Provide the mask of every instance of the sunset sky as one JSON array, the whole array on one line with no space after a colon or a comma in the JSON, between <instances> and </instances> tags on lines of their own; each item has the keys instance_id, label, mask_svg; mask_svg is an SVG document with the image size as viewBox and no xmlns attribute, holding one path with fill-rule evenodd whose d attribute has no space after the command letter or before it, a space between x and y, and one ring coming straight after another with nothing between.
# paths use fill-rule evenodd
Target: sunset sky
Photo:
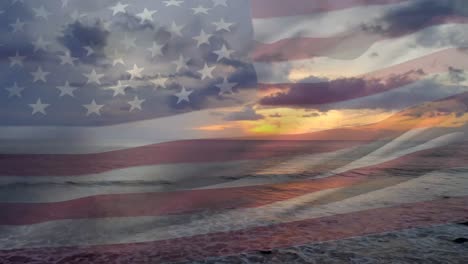
<instances>
[{"instance_id":1,"label":"sunset sky","mask_svg":"<svg viewBox=\"0 0 468 264\"><path fill-rule=\"evenodd\" d=\"M334 11L325 17L318 16L302 21L300 16L272 19L261 17L250 20L250 1L231 1L229 12L215 5L207 14L186 15L198 12L189 8L171 8L142 20L144 7L150 10L161 8L158 3L133 2L115 14L112 9L114 2L85 0L74 3L71 16L52 16L66 7L46 2L39 5L29 2L14 5L0 4L0 10L9 10L0 16L0 23L10 26L1 28L0 85L4 96L0 96L0 118L3 126L12 126L1 131L1 139L17 138L20 127L34 126L41 131L55 125L63 138L74 137L66 132L69 127L77 127L86 133L96 127L105 127L92 135L108 135L107 140L124 141L140 140L254 136L306 133L336 128L353 127L380 122L408 108L467 92L468 52L456 47L467 46L466 25L459 17L467 11L448 1L398 1L394 4L369 6ZM306 49L284 48L279 40L301 33L316 39ZM39 100L48 105L43 114L31 108ZM455 109L452 114L459 124L466 109ZM73 95L60 93L67 81L74 90ZM224 81L233 85L232 92L219 92ZM35 77L39 69L49 74L44 81ZM173 22L182 26L181 36L173 32ZM219 57L224 48L231 50L230 59ZM189 90L188 101L177 97L184 89ZM14 64L12 60L18 56L24 57L24 65ZM205 43L197 43L203 32L210 35ZM94 100L99 108L93 112L86 109ZM121 139L118 129L134 131ZM60 63L68 54L73 63ZM207 67L214 67L210 75L202 71ZM50 26L43 27L41 23L33 23L37 18ZM279 30L274 23L290 25ZM90 78L94 70L100 82ZM412 117L420 123L427 117ZM228 23L227 29L215 26L224 23ZM45 138L58 136L43 132ZM22 89L19 94L14 94L15 87ZM452 106L448 105L442 112L449 112ZM319 27L326 22L327 32ZM41 12L41 5L48 13ZM182 58L184 64L176 64ZM305 24L306 29L296 26ZM454 16L446 20L447 14Z\"/></svg>"}]
</instances>

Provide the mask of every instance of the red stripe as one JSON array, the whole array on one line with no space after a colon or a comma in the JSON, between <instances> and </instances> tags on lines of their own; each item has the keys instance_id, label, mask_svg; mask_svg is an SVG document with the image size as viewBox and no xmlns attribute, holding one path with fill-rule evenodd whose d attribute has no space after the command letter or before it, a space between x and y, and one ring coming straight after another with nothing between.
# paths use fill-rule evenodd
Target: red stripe
<instances>
[{"instance_id":1,"label":"red stripe","mask_svg":"<svg viewBox=\"0 0 468 264\"><path fill-rule=\"evenodd\" d=\"M0 261L8 263L12 258L20 259L22 263L92 263L96 264L105 263L158 263L201 260L208 257L232 255L260 250L280 248L367 235L410 228L465 221L468 219L468 197L462 197L402 205L395 207L374 209L351 213L268 226L235 231L208 234L154 242L77 247L49 248L6 250L0 251Z\"/></svg>"},{"instance_id":2,"label":"red stripe","mask_svg":"<svg viewBox=\"0 0 468 264\"><path fill-rule=\"evenodd\" d=\"M0 155L0 176L66 176L90 174L137 166L177 163L220 162L240 160L251 160L299 154L308 154L329 152L351 147L363 143L350 141L332 142L320 144L314 142L250 140L188 140L158 144L128 149L96 154L68 155L63 154L53 155L40 154L36 155Z\"/></svg>"},{"instance_id":3,"label":"red stripe","mask_svg":"<svg viewBox=\"0 0 468 264\"><path fill-rule=\"evenodd\" d=\"M383 36L367 34L360 32L358 33L348 33L326 38L309 38L305 37L284 39L276 42L266 44L259 42L255 42L255 47L251 55L252 59L257 62L273 62L303 59L322 56L339 59L352 59L356 58L368 50L373 43L384 38Z\"/></svg>"},{"instance_id":4,"label":"red stripe","mask_svg":"<svg viewBox=\"0 0 468 264\"><path fill-rule=\"evenodd\" d=\"M366 79L384 79L390 76L403 76L409 72L419 71L418 75L412 75L413 80L416 81L424 77L437 73L447 72L450 67L454 68L463 69L468 68L468 53L466 52L466 48L452 48L439 51L426 56L415 59L380 70L360 76Z\"/></svg>"},{"instance_id":5,"label":"red stripe","mask_svg":"<svg viewBox=\"0 0 468 264\"><path fill-rule=\"evenodd\" d=\"M255 48L251 55L252 59L258 62L273 62L304 59L315 57L328 57L338 59L354 59L360 56L368 50L372 45L378 41L399 37L417 32L417 31L430 26L447 23L468 23L468 18L464 17L435 17L425 25L421 25L418 29L393 35L379 34L374 34L361 30L343 33L329 38L314 38L302 37L285 39L272 43L266 43L256 42Z\"/></svg>"},{"instance_id":6,"label":"red stripe","mask_svg":"<svg viewBox=\"0 0 468 264\"><path fill-rule=\"evenodd\" d=\"M251 0L252 10L252 18L263 18L298 15L310 14L322 12L326 12L345 9L355 7L369 5L376 5L395 4L408 1L409 0L296 0L292 1L276 0Z\"/></svg>"},{"instance_id":7,"label":"red stripe","mask_svg":"<svg viewBox=\"0 0 468 264\"><path fill-rule=\"evenodd\" d=\"M192 213L203 210L215 210L256 207L305 194L327 189L351 185L363 180L365 176L350 177L348 174L324 179L313 180L297 183L277 184L273 185L215 189L135 194L118 194L94 196L62 202L52 203L0 203L0 211L3 215L0 219L0 225L27 225L56 220L69 219L145 216L154 216L172 214Z\"/></svg>"},{"instance_id":8,"label":"red stripe","mask_svg":"<svg viewBox=\"0 0 468 264\"><path fill-rule=\"evenodd\" d=\"M358 169L327 178L301 181L296 182L258 186L218 189L196 190L138 194L122 194L102 195L55 203L0 203L0 211L3 215L0 219L0 225L25 225L63 219L102 218L109 217L156 216L158 215L190 213L202 210L215 210L256 207L322 190L352 185L362 181L371 176L385 175L385 170L394 168L405 169L420 175L444 168L466 166L468 158L468 153L463 151L465 146L461 145L432 149L418 152L387 162L377 165ZM429 155L436 152L438 155Z\"/></svg>"},{"instance_id":9,"label":"red stripe","mask_svg":"<svg viewBox=\"0 0 468 264\"><path fill-rule=\"evenodd\" d=\"M304 104L319 104L334 103L380 93L396 89L422 79L432 74L448 71L449 67L466 69L468 65L467 61L468 55L464 50L454 48L441 51L419 58L364 75L353 78L332 80L327 82L311 83L258 84L260 89L273 90L283 90L284 92L275 93L262 99L261 103L265 105L273 105L278 101L277 98L285 95L291 91L293 91L298 94L288 94L288 97L296 103L304 101ZM287 103L281 100L282 104Z\"/></svg>"}]
</instances>

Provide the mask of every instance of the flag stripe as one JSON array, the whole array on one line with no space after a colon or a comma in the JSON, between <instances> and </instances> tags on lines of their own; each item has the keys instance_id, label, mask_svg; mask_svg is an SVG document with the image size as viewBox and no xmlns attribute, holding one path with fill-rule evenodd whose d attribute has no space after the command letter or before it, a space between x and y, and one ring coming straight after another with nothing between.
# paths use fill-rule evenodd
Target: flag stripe
<instances>
[{"instance_id":1,"label":"flag stripe","mask_svg":"<svg viewBox=\"0 0 468 264\"><path fill-rule=\"evenodd\" d=\"M396 110L402 110L411 107L415 107L426 102L439 100L464 93L464 92L468 92L468 83L464 82L457 85L454 83L434 85L434 79L440 78L441 79L450 80L450 74L434 75L395 89L391 89L387 91L375 93L365 96L332 103L322 104L312 104L317 101L313 98L307 97L308 101L304 99L304 104L310 107L315 107L321 111L348 109L373 109ZM274 104L277 102L269 102L264 99L263 103L266 104L270 103ZM296 104L299 102L297 99Z\"/></svg>"},{"instance_id":2,"label":"flag stripe","mask_svg":"<svg viewBox=\"0 0 468 264\"><path fill-rule=\"evenodd\" d=\"M311 14L321 12L326 12L368 5L380 5L395 4L409 1L407 0L372 0L374 1L365 0L298 0L287 2L280 0L251 0L252 10L252 14L253 18L262 18L288 16L306 14Z\"/></svg>"},{"instance_id":3,"label":"flag stripe","mask_svg":"<svg viewBox=\"0 0 468 264\"><path fill-rule=\"evenodd\" d=\"M379 208L385 208L413 203L440 199L441 196L459 197L467 195L467 191L464 187L468 180L465 168L457 170L436 171L417 178L406 181L383 189L362 193L337 201L330 201L329 197L335 194L339 195L347 192L347 189L331 189L305 195L256 208L249 208L235 209L219 213L209 214L202 212L188 215L147 217L113 218L53 221L46 223L24 226L0 226L2 233L10 237L11 241L0 241L0 249L11 249L25 247L43 247L46 239L48 247L77 246L108 244L118 241L122 243L154 241L212 233L239 230L264 226L268 227L278 224L349 213ZM129 229L135 230L131 233L124 232ZM62 235L68 239L59 239ZM78 232L84 236L77 236Z\"/></svg>"},{"instance_id":4,"label":"flag stripe","mask_svg":"<svg viewBox=\"0 0 468 264\"><path fill-rule=\"evenodd\" d=\"M286 155L324 153L346 148L362 144L362 142L345 141L337 142L329 142L319 145L313 142L287 141L243 140L190 140L164 143L103 153L78 155L49 155L45 154L29 155L10 155L6 154L0 155L0 176L63 176L82 175L102 172L129 167L161 164L211 162L260 159ZM199 155L200 149L203 149L203 155Z\"/></svg>"},{"instance_id":5,"label":"flag stripe","mask_svg":"<svg viewBox=\"0 0 468 264\"><path fill-rule=\"evenodd\" d=\"M331 188L346 186L362 180L366 177L351 177L345 175L297 183L288 183L268 186L259 186L224 189L192 190L163 193L121 194L95 196L62 202L52 203L0 203L2 214L0 225L28 225L57 220L70 219L121 217L150 216L189 213L205 210L223 210L237 208L247 208L260 206L284 199L288 199L296 196ZM296 188L290 190L291 186Z\"/></svg>"},{"instance_id":6,"label":"flag stripe","mask_svg":"<svg viewBox=\"0 0 468 264\"><path fill-rule=\"evenodd\" d=\"M346 157L356 152L366 153L381 145L380 141L342 150L322 154L302 155L269 159L231 162L220 162L196 164L173 164L137 167L118 170L114 170L99 174L83 175L79 177L71 176L46 176L36 177L6 176L0 178L0 202L42 203L57 202L81 198L89 196L107 194L142 193L186 190L200 188L212 188L217 184L229 182L236 182L236 179L242 179L247 182L246 186L287 182L296 179L295 174L300 173L301 163L305 165L301 168L307 168L307 173L312 175L321 173L326 170L335 169L348 163L350 159ZM333 163L321 163L333 158ZM279 168L277 164L286 164Z\"/></svg>"},{"instance_id":7,"label":"flag stripe","mask_svg":"<svg viewBox=\"0 0 468 264\"><path fill-rule=\"evenodd\" d=\"M296 175L303 175L303 177L316 177L330 171L332 175L349 169L349 162L361 156L360 166L371 166L407 154L423 149L428 146L420 143L438 136L434 130L422 129L415 129L403 134L390 142L384 141L377 141L337 151L320 154L300 154L296 156L270 159L232 162L222 162L195 164L171 164L114 170L99 174L85 175L79 177L71 176L47 176L35 177L5 176L0 178L0 202L37 202L41 203L58 202L96 195L110 194L141 193L184 190L193 188L206 189L251 186L256 185L281 183L297 179ZM385 151L385 157L380 154L390 147L391 151ZM429 147L436 147L436 144L430 143Z\"/></svg>"},{"instance_id":8,"label":"flag stripe","mask_svg":"<svg viewBox=\"0 0 468 264\"><path fill-rule=\"evenodd\" d=\"M406 6L407 2L395 5L370 5L333 12L295 16L277 17L265 19L253 19L254 36L254 40L263 43L273 43L282 39L290 38L311 37L330 37L334 35L359 29L365 24L381 18L390 11Z\"/></svg>"},{"instance_id":9,"label":"flag stripe","mask_svg":"<svg viewBox=\"0 0 468 264\"><path fill-rule=\"evenodd\" d=\"M378 167L383 165L387 162L397 162L401 159L402 163L406 158L411 159L412 154L433 148L437 148L450 143L458 141L463 135L459 133L454 133L443 136L431 135L435 138L423 143L423 137L428 128L416 129L407 132L389 142L382 145L370 152L363 151L358 154L358 158L354 160L350 156L338 157L336 158L350 161L334 168L327 165L326 172L321 171L317 173L312 169L306 168L301 170L301 166L292 159L291 164L280 165L268 170L272 173L284 170L282 166L299 168L291 174L297 174L304 173L305 169L309 175L313 175L314 178L320 178L334 175L361 168L376 166ZM240 179L235 181L219 184L212 186L205 187L202 189L213 188L221 188L247 186L251 185L250 179ZM265 184L269 182L264 179ZM303 163L307 161L300 161ZM419 142L416 144L413 142ZM299 159L303 157L299 156Z\"/></svg>"},{"instance_id":10,"label":"flag stripe","mask_svg":"<svg viewBox=\"0 0 468 264\"><path fill-rule=\"evenodd\" d=\"M369 34L360 32L351 32L325 38L302 37L294 38L285 38L272 43L267 43L255 42L255 47L250 57L255 61L260 62L271 62L295 60L317 57L329 57L335 59L355 59L360 56L372 46L376 41L387 39L382 36Z\"/></svg>"},{"instance_id":11,"label":"flag stripe","mask_svg":"<svg viewBox=\"0 0 468 264\"><path fill-rule=\"evenodd\" d=\"M61 254L80 253L81 250L93 251L100 256L107 252L119 252L123 254L130 254L143 255L147 257L157 255L162 258L172 256L171 249L178 253L178 257L191 258L189 252L184 252L182 248L195 252L197 246L205 253L204 258L226 250L235 250L231 254L259 249L282 247L314 242L340 239L348 237L435 224L466 220L468 216L467 205L468 200L466 196L458 197L440 200L425 200L400 204L387 203L383 208L373 207L357 211L342 210L344 213L332 214L323 213L318 217L276 224L262 225L245 229L216 233L193 235L194 236L151 242L131 242L132 238L128 238L120 240L122 244L106 245L99 245L88 247L81 246L77 247L70 246L53 248L58 240L50 240L51 247L45 249L43 244L36 244L39 248L25 249L1 250L2 255L14 253L31 255L38 254L53 256ZM146 236L150 239L149 235L154 232L155 228L148 228L148 233L143 232L140 238ZM207 252L207 245L218 244L218 246ZM68 232L83 232L84 230L66 228ZM63 245L71 244L69 240L62 240ZM220 252L219 243L225 246L224 250ZM160 235L168 232L161 229L158 235ZM36 228L32 227L30 234L34 234ZM53 228L43 226L43 231ZM60 230L67 227L59 225ZM94 235L92 231L86 234ZM12 231L10 235L17 235ZM33 242L26 239L26 243ZM215 224L211 228L216 229ZM99 233L103 230L95 230ZM23 235L19 231L18 236ZM113 227L118 226L117 222Z\"/></svg>"},{"instance_id":12,"label":"flag stripe","mask_svg":"<svg viewBox=\"0 0 468 264\"><path fill-rule=\"evenodd\" d=\"M438 73L442 73L447 71L449 67L460 69L468 69L468 63L464 60L468 57L468 53L466 49L456 48L452 48L439 51L391 66L385 68L352 77L359 78L371 81L372 80L380 80L385 81L397 77L403 78L407 82L415 81L428 76ZM273 83L272 87L284 85L288 85L288 83ZM268 88L269 83L262 83L260 87ZM289 85L293 85L290 82Z\"/></svg>"},{"instance_id":13,"label":"flag stripe","mask_svg":"<svg viewBox=\"0 0 468 264\"><path fill-rule=\"evenodd\" d=\"M114 150L123 149L173 141L190 139L213 138L195 129L187 129L188 125L196 127L212 124L213 118L210 114L212 110L202 110L183 114L179 114L168 117L151 119L133 122L128 122L116 125L88 126L0 126L0 153L7 154L79 154L100 153ZM187 120L191 120L193 124L188 124Z\"/></svg>"},{"instance_id":14,"label":"flag stripe","mask_svg":"<svg viewBox=\"0 0 468 264\"><path fill-rule=\"evenodd\" d=\"M287 183L224 189L215 189L195 190L161 193L121 194L95 196L62 202L52 203L0 203L0 209L3 215L0 224L11 225L23 225L63 219L98 218L113 217L150 216L169 214L176 214L194 212L202 210L215 210L256 207L286 199L325 189L334 188L351 185L379 172L386 168L402 166L411 162L411 166L418 166L421 171L462 166L466 164L466 154L462 153L455 159L446 159L440 156L436 159L426 158L427 155L436 151L444 151L444 149L426 149L430 147L439 147L446 142L438 138L428 144L416 147L411 150L418 151L413 153L409 151L400 153L402 156L393 159L389 158L384 162L373 166L367 161L361 161L356 164L351 164L335 171L343 173L325 178ZM451 145L452 153L457 153L456 148ZM375 159L376 155L362 158ZM140 204L136 208L134 204ZM388 153L382 152L385 156ZM213 196L218 198L213 200Z\"/></svg>"},{"instance_id":15,"label":"flag stripe","mask_svg":"<svg viewBox=\"0 0 468 264\"><path fill-rule=\"evenodd\" d=\"M468 23L468 18L464 17L441 17L439 18L434 18L425 25L410 32L406 32L392 35L386 34L373 34L364 30L354 30L349 32L345 32L325 38L317 37L302 37L294 35L292 37L281 39L271 43L256 42L255 47L251 54L252 59L259 62L271 62L295 60L317 57L327 57L344 60L350 60L358 58L373 46L377 42L413 34L425 27L429 27L439 24L451 24L455 23L459 24Z\"/></svg>"},{"instance_id":16,"label":"flag stripe","mask_svg":"<svg viewBox=\"0 0 468 264\"><path fill-rule=\"evenodd\" d=\"M452 35L458 35L467 30L468 30L468 25L462 24L446 24L441 26L431 27L411 35L407 35L401 38L389 39L377 42L368 50L358 58L353 60L340 60L323 57L283 62L266 63L262 62L255 62L254 65L257 72L259 83L289 83L301 78L314 77L322 77L333 78L354 77L380 70L422 57L431 55L431 54L448 49L459 48L455 44L450 41L442 41ZM428 34L437 39L442 39L440 45L434 46L425 46L418 43L417 39L419 39ZM335 69L346 69L339 72ZM308 69L302 73L301 69Z\"/></svg>"}]
</instances>

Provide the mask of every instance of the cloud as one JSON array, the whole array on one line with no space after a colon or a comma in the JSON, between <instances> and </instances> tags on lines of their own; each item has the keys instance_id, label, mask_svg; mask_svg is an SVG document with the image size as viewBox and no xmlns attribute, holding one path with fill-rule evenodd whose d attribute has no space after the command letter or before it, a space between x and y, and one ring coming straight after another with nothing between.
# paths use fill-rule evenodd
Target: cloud
<instances>
[{"instance_id":1,"label":"cloud","mask_svg":"<svg viewBox=\"0 0 468 264\"><path fill-rule=\"evenodd\" d=\"M321 115L318 113L309 113L311 114L306 114L301 117L318 117Z\"/></svg>"},{"instance_id":2,"label":"cloud","mask_svg":"<svg viewBox=\"0 0 468 264\"><path fill-rule=\"evenodd\" d=\"M269 115L269 117L274 118L280 118L283 116L281 114L277 113Z\"/></svg>"},{"instance_id":3,"label":"cloud","mask_svg":"<svg viewBox=\"0 0 468 264\"><path fill-rule=\"evenodd\" d=\"M87 57L87 51L82 47L89 46L94 49L96 55L99 56L103 56L104 52L104 48L106 47L108 40L109 32L104 29L102 23L98 21L93 24L85 24L79 21L75 22L67 25L67 26L63 32L63 36L59 39L63 44L67 48L68 48L73 56L78 57L90 63L94 63L97 56L91 56Z\"/></svg>"},{"instance_id":4,"label":"cloud","mask_svg":"<svg viewBox=\"0 0 468 264\"><path fill-rule=\"evenodd\" d=\"M396 36L407 33L416 31L435 23L437 18L446 18L450 16L464 16L468 15L468 8L465 0L416 0L404 5L389 12L382 18L370 24L361 25L364 30L391 36Z\"/></svg>"},{"instance_id":5,"label":"cloud","mask_svg":"<svg viewBox=\"0 0 468 264\"><path fill-rule=\"evenodd\" d=\"M450 66L448 69L449 75L450 80L455 83L459 83L465 81L466 79L466 77L464 75L464 70L462 69L458 69Z\"/></svg>"},{"instance_id":6,"label":"cloud","mask_svg":"<svg viewBox=\"0 0 468 264\"><path fill-rule=\"evenodd\" d=\"M264 116L260 114L256 113L255 108L254 110L252 106L246 106L241 111L228 114L224 119L224 120L229 121L249 121L260 120L264 118Z\"/></svg>"},{"instance_id":7,"label":"cloud","mask_svg":"<svg viewBox=\"0 0 468 264\"><path fill-rule=\"evenodd\" d=\"M413 80L411 76L415 74L422 74L422 71L410 71L404 74L394 76L384 79L366 79L357 77L355 78L344 78L332 80L324 82L308 83L301 82L289 85L287 91L281 91L265 97L260 100L260 104L272 106L304 106L331 103L355 98L389 90L400 87L409 83Z\"/></svg>"},{"instance_id":8,"label":"cloud","mask_svg":"<svg viewBox=\"0 0 468 264\"><path fill-rule=\"evenodd\" d=\"M130 13L126 13L118 16L114 20L115 25L128 32L137 31L148 29L154 30L155 29L155 25L151 22L147 21L147 20L142 23L141 24L141 19L135 15Z\"/></svg>"}]
</instances>

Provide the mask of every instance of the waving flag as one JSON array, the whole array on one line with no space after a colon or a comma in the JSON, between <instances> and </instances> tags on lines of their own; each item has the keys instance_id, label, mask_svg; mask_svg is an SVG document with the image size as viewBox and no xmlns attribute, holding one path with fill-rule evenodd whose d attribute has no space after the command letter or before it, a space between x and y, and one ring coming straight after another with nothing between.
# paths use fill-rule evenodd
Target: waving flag
<instances>
[{"instance_id":1,"label":"waving flag","mask_svg":"<svg viewBox=\"0 0 468 264\"><path fill-rule=\"evenodd\" d=\"M413 228L468 220L467 131L468 88L465 70L468 66L467 4L463 1L407 0L225 0L169 1L13 0L0 3L0 76L0 263L148 263L222 261L223 257L311 244Z\"/></svg>"}]
</instances>

